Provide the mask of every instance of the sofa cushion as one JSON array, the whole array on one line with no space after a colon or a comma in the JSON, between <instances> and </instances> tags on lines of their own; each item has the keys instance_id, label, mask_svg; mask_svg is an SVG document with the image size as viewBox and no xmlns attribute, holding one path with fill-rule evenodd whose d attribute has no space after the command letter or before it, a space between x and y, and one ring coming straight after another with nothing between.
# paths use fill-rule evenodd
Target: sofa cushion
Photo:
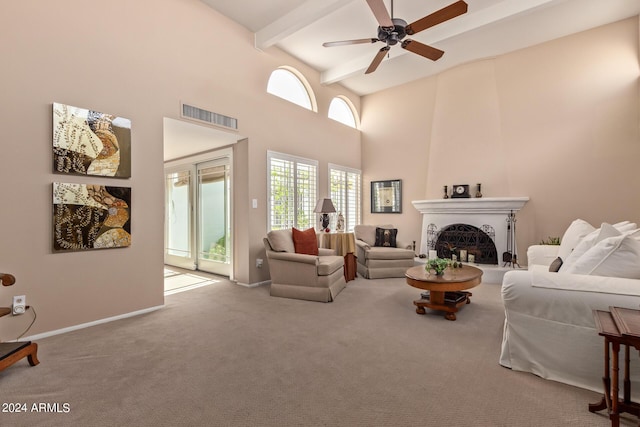
<instances>
[{"instance_id":1,"label":"sofa cushion","mask_svg":"<svg viewBox=\"0 0 640 427\"><path fill-rule=\"evenodd\" d=\"M560 271L564 272L579 259L585 253L591 248L601 241L609 237L619 236L622 234L616 227L606 223L602 223L601 227L589 233L580 240L570 254L565 258L563 258L563 264Z\"/></svg>"},{"instance_id":2,"label":"sofa cushion","mask_svg":"<svg viewBox=\"0 0 640 427\"><path fill-rule=\"evenodd\" d=\"M558 256L565 260L567 259L569 255L583 237L595 230L593 226L587 222L581 219L577 219L572 222L563 235L558 253Z\"/></svg>"},{"instance_id":3,"label":"sofa cushion","mask_svg":"<svg viewBox=\"0 0 640 427\"><path fill-rule=\"evenodd\" d=\"M335 255L337 256L323 256L318 258L317 274L320 276L328 276L344 266L344 257Z\"/></svg>"},{"instance_id":4,"label":"sofa cushion","mask_svg":"<svg viewBox=\"0 0 640 427\"><path fill-rule=\"evenodd\" d=\"M375 246L375 227L368 225L356 225L354 228L354 232L356 240L360 240L364 242L370 246Z\"/></svg>"},{"instance_id":5,"label":"sofa cushion","mask_svg":"<svg viewBox=\"0 0 640 427\"><path fill-rule=\"evenodd\" d=\"M398 248L382 247L378 247L374 246L369 249L366 253L366 257L369 259L379 259L386 260L405 259L409 259L413 260L415 253L411 250Z\"/></svg>"},{"instance_id":6,"label":"sofa cushion","mask_svg":"<svg viewBox=\"0 0 640 427\"><path fill-rule=\"evenodd\" d=\"M640 279L640 242L637 240L627 235L619 235L621 236L609 237L599 242L587 251L572 265L566 271L566 273L580 274L635 279ZM561 272L565 273L564 268Z\"/></svg>"},{"instance_id":7,"label":"sofa cushion","mask_svg":"<svg viewBox=\"0 0 640 427\"><path fill-rule=\"evenodd\" d=\"M311 228L303 231L293 228L292 233L293 243L295 248L295 252L299 254L319 255L317 238L316 234L315 229Z\"/></svg>"},{"instance_id":8,"label":"sofa cushion","mask_svg":"<svg viewBox=\"0 0 640 427\"><path fill-rule=\"evenodd\" d=\"M384 228L376 227L375 242L375 246L380 247L389 247L396 248L396 243L397 229L393 228Z\"/></svg>"},{"instance_id":9,"label":"sofa cushion","mask_svg":"<svg viewBox=\"0 0 640 427\"><path fill-rule=\"evenodd\" d=\"M271 247L273 251L282 252L295 253L295 248L292 237L292 230L287 229L285 230L273 230L267 233L267 238Z\"/></svg>"}]
</instances>

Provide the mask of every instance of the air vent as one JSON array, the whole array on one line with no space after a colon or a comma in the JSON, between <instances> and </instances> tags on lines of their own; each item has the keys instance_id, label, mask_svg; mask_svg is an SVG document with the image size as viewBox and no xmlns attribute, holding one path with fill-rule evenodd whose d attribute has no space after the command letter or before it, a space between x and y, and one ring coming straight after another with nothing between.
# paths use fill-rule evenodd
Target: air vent
<instances>
[{"instance_id":1,"label":"air vent","mask_svg":"<svg viewBox=\"0 0 640 427\"><path fill-rule=\"evenodd\" d=\"M237 130L238 128L238 120L234 118L209 111L185 104L182 104L182 117L214 125L228 129Z\"/></svg>"}]
</instances>

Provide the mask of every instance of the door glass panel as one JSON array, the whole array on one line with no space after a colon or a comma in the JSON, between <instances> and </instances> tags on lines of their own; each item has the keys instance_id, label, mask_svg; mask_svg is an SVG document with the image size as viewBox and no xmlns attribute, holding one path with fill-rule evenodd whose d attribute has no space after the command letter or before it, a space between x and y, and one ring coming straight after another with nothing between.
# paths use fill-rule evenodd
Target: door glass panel
<instances>
[{"instance_id":1,"label":"door glass panel","mask_svg":"<svg viewBox=\"0 0 640 427\"><path fill-rule=\"evenodd\" d=\"M229 170L228 159L198 164L198 182L199 228L198 263L199 269L214 273L228 276L230 271L230 258L231 250L230 246L229 195Z\"/></svg>"},{"instance_id":2,"label":"door glass panel","mask_svg":"<svg viewBox=\"0 0 640 427\"><path fill-rule=\"evenodd\" d=\"M165 250L165 260L168 264L182 266L186 267L193 266L191 236L190 200L191 184L191 175L190 170L180 170L182 171L171 172L166 174L166 227Z\"/></svg>"}]
</instances>

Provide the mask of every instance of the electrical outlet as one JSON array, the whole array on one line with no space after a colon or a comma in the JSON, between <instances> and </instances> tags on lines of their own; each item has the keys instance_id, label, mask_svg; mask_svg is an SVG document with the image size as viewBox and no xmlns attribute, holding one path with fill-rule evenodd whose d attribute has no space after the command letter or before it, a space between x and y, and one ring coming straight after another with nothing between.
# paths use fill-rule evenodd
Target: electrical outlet
<instances>
[{"instance_id":1,"label":"electrical outlet","mask_svg":"<svg viewBox=\"0 0 640 427\"><path fill-rule=\"evenodd\" d=\"M12 313L13 315L17 315L24 314L26 310L26 297L25 295L22 295L18 296L14 296L13 299Z\"/></svg>"},{"instance_id":2,"label":"electrical outlet","mask_svg":"<svg viewBox=\"0 0 640 427\"><path fill-rule=\"evenodd\" d=\"M256 258L256 267L258 268L262 268L263 263L263 259L258 258L257 260Z\"/></svg>"}]
</instances>

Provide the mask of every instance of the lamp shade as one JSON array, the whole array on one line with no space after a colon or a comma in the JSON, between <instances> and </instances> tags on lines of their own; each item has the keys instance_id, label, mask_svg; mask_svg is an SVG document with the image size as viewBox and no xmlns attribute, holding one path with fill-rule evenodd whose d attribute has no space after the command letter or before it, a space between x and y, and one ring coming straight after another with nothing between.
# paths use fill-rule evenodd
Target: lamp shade
<instances>
[{"instance_id":1,"label":"lamp shade","mask_svg":"<svg viewBox=\"0 0 640 427\"><path fill-rule=\"evenodd\" d=\"M325 198L323 199L319 199L316 206L314 210L314 212L319 213L333 213L337 212L330 198Z\"/></svg>"}]
</instances>

